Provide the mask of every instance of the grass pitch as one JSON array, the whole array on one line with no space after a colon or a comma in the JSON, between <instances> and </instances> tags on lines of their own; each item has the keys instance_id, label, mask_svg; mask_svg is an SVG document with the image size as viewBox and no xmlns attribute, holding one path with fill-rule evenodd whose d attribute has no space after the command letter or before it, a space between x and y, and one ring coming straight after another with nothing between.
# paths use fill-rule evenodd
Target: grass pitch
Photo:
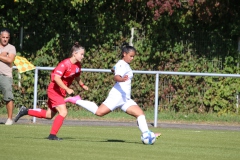
<instances>
[{"instance_id":1,"label":"grass pitch","mask_svg":"<svg viewBox=\"0 0 240 160\"><path fill-rule=\"evenodd\" d=\"M162 136L156 141L154 145L143 145L140 139L140 130L136 127L130 127L94 126L69 126L63 125L59 132L58 136L65 140L59 141L51 141L46 139L50 131L51 125L30 124L17 124L10 126L0 125L0 159L13 160L79 160L77 159L86 160L146 160L200 160L204 159L209 160L237 160L240 156L240 131L191 130L156 128L149 128L153 131L162 133Z\"/></svg>"}]
</instances>

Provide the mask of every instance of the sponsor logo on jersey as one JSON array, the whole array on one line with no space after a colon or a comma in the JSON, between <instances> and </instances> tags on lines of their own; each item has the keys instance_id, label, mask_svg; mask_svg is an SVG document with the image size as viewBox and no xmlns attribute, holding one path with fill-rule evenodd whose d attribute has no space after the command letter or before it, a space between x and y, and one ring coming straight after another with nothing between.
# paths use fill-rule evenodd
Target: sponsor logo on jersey
<instances>
[{"instance_id":1,"label":"sponsor logo on jersey","mask_svg":"<svg viewBox=\"0 0 240 160\"><path fill-rule=\"evenodd\" d=\"M75 73L69 73L69 75L65 75L62 77L66 78L74 76Z\"/></svg>"},{"instance_id":2,"label":"sponsor logo on jersey","mask_svg":"<svg viewBox=\"0 0 240 160\"><path fill-rule=\"evenodd\" d=\"M58 70L56 72L60 74L62 74L62 72Z\"/></svg>"},{"instance_id":3,"label":"sponsor logo on jersey","mask_svg":"<svg viewBox=\"0 0 240 160\"><path fill-rule=\"evenodd\" d=\"M79 68L76 68L76 73L80 72L79 71Z\"/></svg>"}]
</instances>

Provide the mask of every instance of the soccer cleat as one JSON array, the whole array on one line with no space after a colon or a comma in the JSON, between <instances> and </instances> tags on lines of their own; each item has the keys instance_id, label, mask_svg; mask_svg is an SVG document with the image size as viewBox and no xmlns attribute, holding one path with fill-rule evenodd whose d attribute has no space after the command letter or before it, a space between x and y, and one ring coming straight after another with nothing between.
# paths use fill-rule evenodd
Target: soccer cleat
<instances>
[{"instance_id":1,"label":"soccer cleat","mask_svg":"<svg viewBox=\"0 0 240 160\"><path fill-rule=\"evenodd\" d=\"M76 104L77 99L78 100L81 100L81 98L78 94L77 96L69 97L63 100L66 102L70 102L71 103Z\"/></svg>"},{"instance_id":2,"label":"soccer cleat","mask_svg":"<svg viewBox=\"0 0 240 160\"><path fill-rule=\"evenodd\" d=\"M16 116L14 121L17 122L19 119L20 118L23 116L28 114L28 109L24 106L22 106L19 111L17 115Z\"/></svg>"},{"instance_id":3,"label":"soccer cleat","mask_svg":"<svg viewBox=\"0 0 240 160\"><path fill-rule=\"evenodd\" d=\"M50 140L62 140L62 138L58 138L56 135L50 134L48 138Z\"/></svg>"},{"instance_id":4,"label":"soccer cleat","mask_svg":"<svg viewBox=\"0 0 240 160\"><path fill-rule=\"evenodd\" d=\"M161 133L154 133L157 140L161 135Z\"/></svg>"},{"instance_id":5,"label":"soccer cleat","mask_svg":"<svg viewBox=\"0 0 240 160\"><path fill-rule=\"evenodd\" d=\"M12 125L13 124L13 120L12 120L8 118L5 124L6 125Z\"/></svg>"}]
</instances>

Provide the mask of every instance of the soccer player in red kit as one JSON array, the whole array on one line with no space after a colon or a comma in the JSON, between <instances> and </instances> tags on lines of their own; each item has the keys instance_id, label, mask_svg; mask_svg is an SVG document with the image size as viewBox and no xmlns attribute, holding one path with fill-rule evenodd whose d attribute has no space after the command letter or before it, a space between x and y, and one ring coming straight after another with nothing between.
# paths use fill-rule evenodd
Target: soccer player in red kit
<instances>
[{"instance_id":1,"label":"soccer player in red kit","mask_svg":"<svg viewBox=\"0 0 240 160\"><path fill-rule=\"evenodd\" d=\"M81 87L85 90L88 90L88 87L80 80L81 66L81 61L84 57L85 49L76 42L73 46L70 53L72 57L62 60L57 66L51 73L51 81L49 85L48 86L47 95L48 93L48 108L47 110L41 109L28 109L24 106L21 107L16 117L15 116L15 121L16 123L19 119L19 118L25 115L28 115L40 118L51 119L57 114L55 113L59 113L54 120L52 126L50 133L48 137L49 140L62 140L56 136L63 123L64 120L67 115L67 109L66 104L64 100L64 97L68 94L73 94L74 90L68 87L72 84L73 80L76 80Z\"/></svg>"}]
</instances>

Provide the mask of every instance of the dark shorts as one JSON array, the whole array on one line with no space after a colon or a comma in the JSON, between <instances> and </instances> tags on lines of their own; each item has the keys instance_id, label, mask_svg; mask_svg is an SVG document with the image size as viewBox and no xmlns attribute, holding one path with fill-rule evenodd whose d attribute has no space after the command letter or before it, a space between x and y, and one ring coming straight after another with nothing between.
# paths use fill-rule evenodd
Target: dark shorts
<instances>
[{"instance_id":1,"label":"dark shorts","mask_svg":"<svg viewBox=\"0 0 240 160\"><path fill-rule=\"evenodd\" d=\"M12 91L13 78L5 76L0 74L0 90L2 93L4 98L3 99L8 102L9 101L14 100L14 97Z\"/></svg>"}]
</instances>

